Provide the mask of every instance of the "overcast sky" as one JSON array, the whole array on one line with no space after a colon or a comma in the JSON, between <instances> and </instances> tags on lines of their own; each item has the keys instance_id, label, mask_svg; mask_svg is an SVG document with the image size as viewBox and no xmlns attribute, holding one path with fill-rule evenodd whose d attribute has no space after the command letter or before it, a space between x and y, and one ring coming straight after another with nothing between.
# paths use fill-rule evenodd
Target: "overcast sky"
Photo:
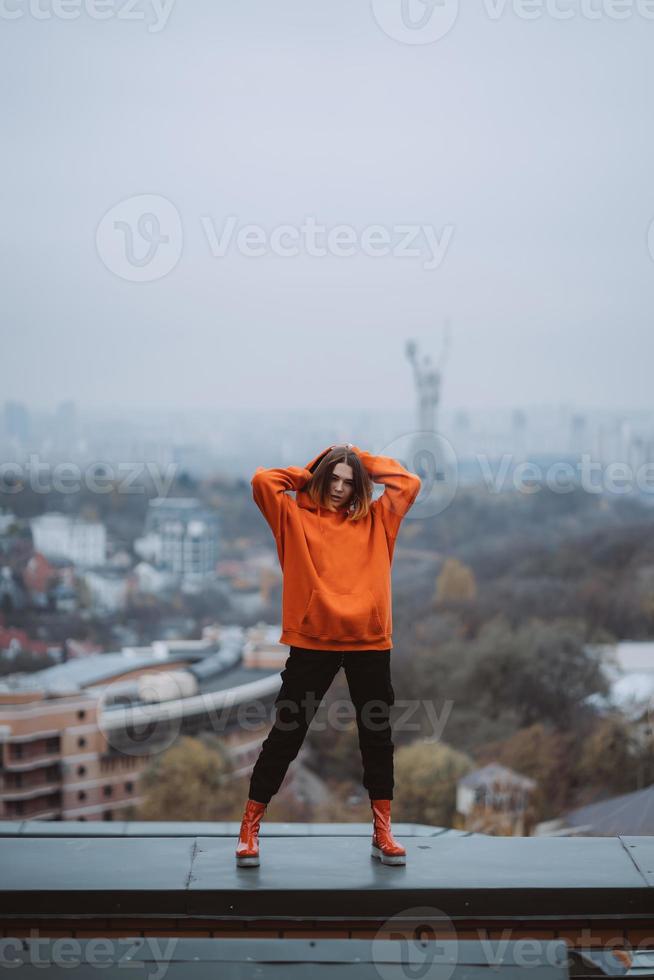
<instances>
[{"instance_id":1,"label":"overcast sky","mask_svg":"<svg viewBox=\"0 0 654 980\"><path fill-rule=\"evenodd\" d=\"M510 2L468 0L446 33L444 17L455 17L454 0L431 12L415 0L413 27L400 19L402 0L178 0L164 12L141 0L130 21L125 0L105 0L103 21L81 6L75 19L62 19L52 0L30 0L4 0L0 37L2 84L2 260L0 382L2 396L46 408L67 397L84 406L281 408L385 408L413 403L411 372L403 351L409 336L437 356L446 317L452 326L441 399L446 408L564 403L582 407L647 408L652 402L654 267L647 236L654 214L654 24L635 3L620 0L626 18L618 21L608 0L592 0L599 16L588 17L589 0L556 0L574 15L564 21L546 9L532 21ZM324 256L309 238L307 223L346 227ZM237 236L246 224L261 227L244 243Z\"/></svg>"}]
</instances>

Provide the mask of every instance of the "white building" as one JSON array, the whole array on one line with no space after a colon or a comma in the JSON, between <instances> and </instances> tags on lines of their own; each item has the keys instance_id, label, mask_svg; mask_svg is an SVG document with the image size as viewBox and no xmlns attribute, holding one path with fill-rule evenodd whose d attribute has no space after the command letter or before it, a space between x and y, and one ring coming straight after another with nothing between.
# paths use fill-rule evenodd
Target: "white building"
<instances>
[{"instance_id":1,"label":"white building","mask_svg":"<svg viewBox=\"0 0 654 980\"><path fill-rule=\"evenodd\" d=\"M602 669L610 685L608 703L633 719L642 713L654 697L654 641L620 641L615 644L587 645L586 651L599 656ZM603 705L605 700L598 696L593 696L588 699L591 703Z\"/></svg>"},{"instance_id":2,"label":"white building","mask_svg":"<svg viewBox=\"0 0 654 980\"><path fill-rule=\"evenodd\" d=\"M137 563L133 571L137 588L140 593L155 595L160 595L165 594L166 590L174 588L177 580L175 575L164 570L157 569L146 561Z\"/></svg>"},{"instance_id":3,"label":"white building","mask_svg":"<svg viewBox=\"0 0 654 980\"><path fill-rule=\"evenodd\" d=\"M219 522L216 514L195 498L161 498L149 500L144 535L135 542L135 550L146 560L185 579L201 579L214 576L218 556Z\"/></svg>"},{"instance_id":4,"label":"white building","mask_svg":"<svg viewBox=\"0 0 654 980\"><path fill-rule=\"evenodd\" d=\"M106 529L103 523L85 521L79 518L56 512L52 512L32 519L30 524L35 550L48 557L67 558L77 566L88 567L105 565L106 559Z\"/></svg>"},{"instance_id":5,"label":"white building","mask_svg":"<svg viewBox=\"0 0 654 980\"><path fill-rule=\"evenodd\" d=\"M16 517L10 511L6 511L2 508L0 508L0 534L6 533L12 525L16 523Z\"/></svg>"},{"instance_id":6,"label":"white building","mask_svg":"<svg viewBox=\"0 0 654 980\"><path fill-rule=\"evenodd\" d=\"M273 670L283 668L290 652L288 646L280 644L278 640L281 624L271 625L260 621L256 626L248 628L245 633L245 641L243 645L243 665L252 668L269 668Z\"/></svg>"},{"instance_id":7,"label":"white building","mask_svg":"<svg viewBox=\"0 0 654 980\"><path fill-rule=\"evenodd\" d=\"M162 560L162 539L159 533L150 532L134 540L134 551L145 560L144 561L153 565L160 565Z\"/></svg>"},{"instance_id":8,"label":"white building","mask_svg":"<svg viewBox=\"0 0 654 980\"><path fill-rule=\"evenodd\" d=\"M498 763L493 762L470 772L458 780L456 795L456 810L466 817L476 814L505 814L519 816L524 813L538 785L534 780Z\"/></svg>"},{"instance_id":9,"label":"white building","mask_svg":"<svg viewBox=\"0 0 654 980\"><path fill-rule=\"evenodd\" d=\"M610 685L610 690L607 699L595 694L589 697L588 701L595 705L619 710L630 723L632 731L639 739L643 745L650 745L652 740L654 695L654 641L628 641L624 640L614 644L600 644L586 647L587 651L599 656L602 669Z\"/></svg>"},{"instance_id":10,"label":"white building","mask_svg":"<svg viewBox=\"0 0 654 980\"><path fill-rule=\"evenodd\" d=\"M107 612L117 612L123 610L127 603L130 582L129 577L120 572L89 571L83 576L92 598L93 606Z\"/></svg>"}]
</instances>

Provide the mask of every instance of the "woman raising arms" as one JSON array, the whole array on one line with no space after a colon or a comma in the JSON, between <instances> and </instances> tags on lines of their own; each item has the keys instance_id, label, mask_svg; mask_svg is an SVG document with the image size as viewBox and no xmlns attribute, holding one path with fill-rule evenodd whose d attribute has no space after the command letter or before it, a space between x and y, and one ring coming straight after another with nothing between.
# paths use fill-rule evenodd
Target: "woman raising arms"
<instances>
[{"instance_id":1,"label":"woman raising arms","mask_svg":"<svg viewBox=\"0 0 654 980\"><path fill-rule=\"evenodd\" d=\"M272 530L283 575L282 628L279 642L290 646L277 699L275 721L253 769L236 852L238 866L259 865L258 831L265 808L280 786L291 761L297 756L311 721L341 665L344 669L356 715L363 768L363 786L368 790L373 816L372 855L387 864L405 864L405 849L391 836L390 805L393 795L393 747L389 710L394 701L390 667L392 640L391 568L396 539L402 520L420 492L421 479L390 457L372 455L349 443L328 447L303 467L271 468L258 467L251 481L254 499ZM385 484L384 494L372 501L373 483Z\"/></svg>"}]
</instances>

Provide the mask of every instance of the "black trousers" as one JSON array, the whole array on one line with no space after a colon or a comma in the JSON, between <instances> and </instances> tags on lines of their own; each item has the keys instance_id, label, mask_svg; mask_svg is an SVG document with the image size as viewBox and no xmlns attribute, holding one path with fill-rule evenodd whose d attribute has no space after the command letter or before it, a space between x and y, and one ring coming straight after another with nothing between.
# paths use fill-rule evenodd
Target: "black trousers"
<instances>
[{"instance_id":1,"label":"black trousers","mask_svg":"<svg viewBox=\"0 0 654 980\"><path fill-rule=\"evenodd\" d=\"M282 675L282 685L275 702L275 721L263 744L250 779L249 798L267 804L280 787L290 763L298 754L312 719L338 671L343 666L355 711L363 769L363 783L371 799L393 799L393 744L391 736L390 707L395 700L390 673L390 650L330 651L308 649L291 646ZM328 720L323 736L330 737Z\"/></svg>"}]
</instances>

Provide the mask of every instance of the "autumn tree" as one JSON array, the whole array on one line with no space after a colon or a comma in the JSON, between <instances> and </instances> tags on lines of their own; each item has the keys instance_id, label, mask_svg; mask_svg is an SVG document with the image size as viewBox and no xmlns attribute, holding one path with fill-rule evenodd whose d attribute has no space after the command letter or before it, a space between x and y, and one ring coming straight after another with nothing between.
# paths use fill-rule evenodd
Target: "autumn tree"
<instances>
[{"instance_id":1,"label":"autumn tree","mask_svg":"<svg viewBox=\"0 0 654 980\"><path fill-rule=\"evenodd\" d=\"M474 600L478 591L473 571L461 561L453 557L447 557L437 578L436 585L435 601L437 605L450 602L458 602Z\"/></svg>"},{"instance_id":2,"label":"autumn tree","mask_svg":"<svg viewBox=\"0 0 654 980\"><path fill-rule=\"evenodd\" d=\"M612 713L600 720L585 743L578 762L578 770L580 782L591 790L601 788L603 795L617 795L641 788L637 783L637 775L639 763L639 751L637 742L633 735L625 718L617 713Z\"/></svg>"},{"instance_id":3,"label":"autumn tree","mask_svg":"<svg viewBox=\"0 0 654 980\"><path fill-rule=\"evenodd\" d=\"M241 781L232 779L230 761L224 745L214 736L208 734L198 738L183 736L147 768L142 777L141 786L145 799L138 809L135 819L142 820L199 821L232 820L248 794Z\"/></svg>"},{"instance_id":4,"label":"autumn tree","mask_svg":"<svg viewBox=\"0 0 654 980\"><path fill-rule=\"evenodd\" d=\"M422 739L398 749L395 754L394 820L401 821L419 822L437 826L452 827L456 806L456 786L459 779L475 767L472 758L439 741Z\"/></svg>"},{"instance_id":5,"label":"autumn tree","mask_svg":"<svg viewBox=\"0 0 654 980\"><path fill-rule=\"evenodd\" d=\"M535 780L537 786L532 798L534 819L538 821L555 818L566 807L574 803L578 777L577 768L580 749L584 739L574 731L563 732L539 722L525 728L521 728L507 739L489 743L475 755L480 767L492 762L496 762Z\"/></svg>"}]
</instances>

